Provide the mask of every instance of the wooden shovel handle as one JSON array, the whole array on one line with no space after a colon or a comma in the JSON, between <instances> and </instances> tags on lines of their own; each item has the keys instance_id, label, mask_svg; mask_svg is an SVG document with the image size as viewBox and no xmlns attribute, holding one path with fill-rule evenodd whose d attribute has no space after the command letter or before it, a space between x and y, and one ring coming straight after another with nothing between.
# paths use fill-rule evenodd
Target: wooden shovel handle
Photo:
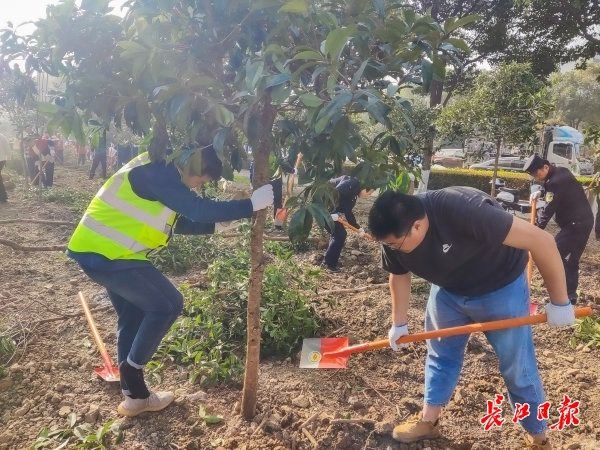
<instances>
[{"instance_id":1,"label":"wooden shovel handle","mask_svg":"<svg viewBox=\"0 0 600 450\"><path fill-rule=\"evenodd\" d=\"M397 344L421 341L429 339L441 338L478 332L510 328L548 322L546 313L534 315L472 324L418 333L402 336L397 342ZM389 347L389 340L379 340L347 347L327 355L344 356L348 356L351 354L386 348ZM583 317L592 315L592 307L575 308L575 317Z\"/></svg>"},{"instance_id":2,"label":"wooden shovel handle","mask_svg":"<svg viewBox=\"0 0 600 450\"><path fill-rule=\"evenodd\" d=\"M533 260L530 252L529 254L529 260L527 270L527 279L529 288L531 289L531 284L533 273ZM535 226L537 209L536 208L537 204L537 200L533 199L530 203L531 207L530 219L530 223Z\"/></svg>"},{"instance_id":3,"label":"wooden shovel handle","mask_svg":"<svg viewBox=\"0 0 600 450\"><path fill-rule=\"evenodd\" d=\"M93 337L104 363L109 369L113 367L112 361L107 351L104 343L97 329L86 300L82 292L78 292L78 297L80 301Z\"/></svg>"},{"instance_id":4,"label":"wooden shovel handle","mask_svg":"<svg viewBox=\"0 0 600 450\"><path fill-rule=\"evenodd\" d=\"M360 233L360 229L357 228L348 223L344 218L338 217L337 221L341 224L346 228L354 232L359 233ZM374 238L369 234L365 232L364 237L369 240L374 241Z\"/></svg>"}]
</instances>

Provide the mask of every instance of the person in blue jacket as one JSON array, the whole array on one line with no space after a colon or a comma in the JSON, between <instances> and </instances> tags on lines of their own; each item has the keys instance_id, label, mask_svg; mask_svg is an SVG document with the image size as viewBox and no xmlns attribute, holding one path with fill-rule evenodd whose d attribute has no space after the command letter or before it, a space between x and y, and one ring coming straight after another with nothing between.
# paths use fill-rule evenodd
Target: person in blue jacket
<instances>
[{"instance_id":1,"label":"person in blue jacket","mask_svg":"<svg viewBox=\"0 0 600 450\"><path fill-rule=\"evenodd\" d=\"M226 201L210 200L197 195L191 190L221 177L222 164L212 146L188 149L171 163L162 160L152 162L146 152L131 161L111 177L94 197L69 241L67 252L92 280L105 287L118 317L117 348L122 393L126 396L117 409L119 414L131 417L146 411L158 411L169 405L175 399L172 392L150 392L144 380L143 368L149 362L168 330L182 310L183 296L164 275L151 264L147 255L167 244L173 233L186 234L209 234L214 232L216 223L251 217L255 212L273 204L273 186L267 184L255 190L249 199Z\"/></svg>"}]
</instances>

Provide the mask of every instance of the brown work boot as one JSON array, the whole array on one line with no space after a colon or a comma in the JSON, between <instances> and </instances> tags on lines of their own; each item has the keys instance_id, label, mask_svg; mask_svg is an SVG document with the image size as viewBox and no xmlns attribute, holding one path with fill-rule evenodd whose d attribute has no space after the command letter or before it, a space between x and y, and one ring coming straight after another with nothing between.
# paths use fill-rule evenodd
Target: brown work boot
<instances>
[{"instance_id":1,"label":"brown work boot","mask_svg":"<svg viewBox=\"0 0 600 450\"><path fill-rule=\"evenodd\" d=\"M403 423L396 426L393 430L392 436L394 440L404 443L410 443L425 439L434 439L440 437L441 435L439 428L439 419L434 422L424 421L421 414L412 417Z\"/></svg>"},{"instance_id":2,"label":"brown work boot","mask_svg":"<svg viewBox=\"0 0 600 450\"><path fill-rule=\"evenodd\" d=\"M543 439L535 438L530 435L525 435L525 448L532 450L551 450L552 446L550 440L547 436Z\"/></svg>"},{"instance_id":3,"label":"brown work boot","mask_svg":"<svg viewBox=\"0 0 600 450\"><path fill-rule=\"evenodd\" d=\"M128 417L133 417L148 411L159 411L170 405L174 399L174 394L171 392L164 391L162 392L150 393L149 397L145 399L133 399L128 397L120 403L117 410L118 414Z\"/></svg>"}]
</instances>

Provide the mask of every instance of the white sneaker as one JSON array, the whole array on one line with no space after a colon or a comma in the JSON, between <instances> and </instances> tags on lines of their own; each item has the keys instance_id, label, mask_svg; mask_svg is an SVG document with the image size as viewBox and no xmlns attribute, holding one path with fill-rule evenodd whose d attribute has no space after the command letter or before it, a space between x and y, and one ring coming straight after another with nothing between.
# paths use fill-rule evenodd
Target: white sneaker
<instances>
[{"instance_id":1,"label":"white sneaker","mask_svg":"<svg viewBox=\"0 0 600 450\"><path fill-rule=\"evenodd\" d=\"M149 411L159 411L170 405L174 399L174 395L172 392L164 391L153 393L152 391L147 399L133 399L128 397L120 403L117 409L118 414L128 417L133 417L138 415L141 413Z\"/></svg>"}]
</instances>

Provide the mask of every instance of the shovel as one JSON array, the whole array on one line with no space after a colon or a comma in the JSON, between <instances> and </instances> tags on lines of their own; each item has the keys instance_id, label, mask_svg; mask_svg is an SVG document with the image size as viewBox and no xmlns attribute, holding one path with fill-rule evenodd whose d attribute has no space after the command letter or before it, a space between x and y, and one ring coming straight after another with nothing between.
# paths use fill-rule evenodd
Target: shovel
<instances>
[{"instance_id":1,"label":"shovel","mask_svg":"<svg viewBox=\"0 0 600 450\"><path fill-rule=\"evenodd\" d=\"M346 368L348 360L350 355L390 347L387 339L348 346L348 337L344 338L316 338L304 339L300 361L300 368ZM406 343L473 333L476 332L496 330L543 323L547 321L546 313L527 316L465 325L402 336L396 343ZM575 308L575 317L584 317L592 314L592 309L589 307Z\"/></svg>"},{"instance_id":2,"label":"shovel","mask_svg":"<svg viewBox=\"0 0 600 450\"><path fill-rule=\"evenodd\" d=\"M97 329L93 319L86 300L82 292L78 292L78 297L81 303L83 309L94 340L102 358L104 365L100 367L94 368L94 373L107 382L116 382L120 381L120 377L118 367L115 367L107 351L104 343Z\"/></svg>"},{"instance_id":3,"label":"shovel","mask_svg":"<svg viewBox=\"0 0 600 450\"><path fill-rule=\"evenodd\" d=\"M348 223L346 220L339 216L338 215L337 222L338 222L344 226L345 228L350 230L356 233L361 234L360 229L357 228ZM365 232L363 235L366 239L373 241L375 241L375 239L369 234Z\"/></svg>"},{"instance_id":4,"label":"shovel","mask_svg":"<svg viewBox=\"0 0 600 450\"><path fill-rule=\"evenodd\" d=\"M274 225L279 226L283 226L288 216L288 210L289 209L285 208L285 202L284 207L277 210L275 214ZM286 189L286 203L288 198L292 195L293 191L294 183L296 174L293 174L288 177ZM297 172L303 157L303 153L298 153L294 168Z\"/></svg>"}]
</instances>

